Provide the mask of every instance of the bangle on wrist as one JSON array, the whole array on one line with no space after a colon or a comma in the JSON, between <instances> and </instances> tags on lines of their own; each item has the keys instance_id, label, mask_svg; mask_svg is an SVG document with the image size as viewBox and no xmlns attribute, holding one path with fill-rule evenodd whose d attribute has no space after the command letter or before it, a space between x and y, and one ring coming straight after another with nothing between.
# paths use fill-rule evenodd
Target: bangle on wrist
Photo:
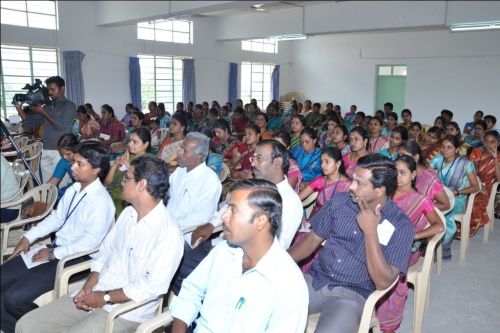
<instances>
[{"instance_id":1,"label":"bangle on wrist","mask_svg":"<svg viewBox=\"0 0 500 333\"><path fill-rule=\"evenodd\" d=\"M57 259L54 254L54 248L50 248L49 251L48 259L49 261L53 261Z\"/></svg>"}]
</instances>

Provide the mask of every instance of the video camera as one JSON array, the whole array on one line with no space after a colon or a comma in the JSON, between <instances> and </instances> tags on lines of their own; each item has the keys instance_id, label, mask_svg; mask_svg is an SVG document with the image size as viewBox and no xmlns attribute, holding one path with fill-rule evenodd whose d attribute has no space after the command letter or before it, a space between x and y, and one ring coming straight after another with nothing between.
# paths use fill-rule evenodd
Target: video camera
<instances>
[{"instance_id":1,"label":"video camera","mask_svg":"<svg viewBox=\"0 0 500 333\"><path fill-rule=\"evenodd\" d=\"M24 86L23 90L28 90L27 94L15 94L12 101L12 105L22 105L28 108L36 104L40 104L41 105L46 104L50 102L48 90L42 83L41 79L35 79L35 83L31 85L29 83Z\"/></svg>"}]
</instances>

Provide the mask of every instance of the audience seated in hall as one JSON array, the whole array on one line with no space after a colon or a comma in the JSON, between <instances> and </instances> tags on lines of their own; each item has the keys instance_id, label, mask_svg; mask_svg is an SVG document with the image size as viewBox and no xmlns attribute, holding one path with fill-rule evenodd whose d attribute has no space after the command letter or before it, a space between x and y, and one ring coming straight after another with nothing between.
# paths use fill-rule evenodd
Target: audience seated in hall
<instances>
[{"instance_id":1,"label":"audience seated in hall","mask_svg":"<svg viewBox=\"0 0 500 333\"><path fill-rule=\"evenodd\" d=\"M197 327L195 331L226 332L274 332L303 333L306 325L308 297L305 283L299 269L275 238L280 227L282 208L282 199L275 184L267 181L254 179L237 182L232 186L228 198L229 207L222 215L226 240L218 244L185 280L179 293L173 300L169 308L174 319L172 331L183 331L195 321Z\"/></svg>"},{"instance_id":2,"label":"audience seated in hall","mask_svg":"<svg viewBox=\"0 0 500 333\"><path fill-rule=\"evenodd\" d=\"M166 198L168 187L168 169L164 162L152 156L142 156L132 161L122 181L123 187L123 199L131 203L123 212L114 226L106 237L97 255L92 261L91 272L82 289L73 297L66 295L24 316L16 327L16 332L49 332L72 331L103 332L108 314L120 304L130 301L140 302L148 299L153 301L121 315L114 322L115 330L121 332L133 332L142 322L153 317L160 303L159 297L167 292L169 283L177 268L182 256L182 234L178 226L166 209L163 202Z\"/></svg>"},{"instance_id":3,"label":"audience seated in hall","mask_svg":"<svg viewBox=\"0 0 500 333\"><path fill-rule=\"evenodd\" d=\"M101 144L93 142L85 142L76 147L72 171L76 181L66 192L55 211L27 232L18 243L9 259L1 267L1 329L6 333L14 332L15 323L24 315L37 307L33 302L39 296L53 289L54 285L56 269L59 259L83 251L90 250L100 245L107 233L114 220L115 209L111 198L101 182L109 168L108 150ZM47 236L55 231L55 239L51 246L43 247L31 259L43 263L28 270L20 254L26 252L37 239ZM76 259L69 264L80 262Z\"/></svg>"}]
</instances>

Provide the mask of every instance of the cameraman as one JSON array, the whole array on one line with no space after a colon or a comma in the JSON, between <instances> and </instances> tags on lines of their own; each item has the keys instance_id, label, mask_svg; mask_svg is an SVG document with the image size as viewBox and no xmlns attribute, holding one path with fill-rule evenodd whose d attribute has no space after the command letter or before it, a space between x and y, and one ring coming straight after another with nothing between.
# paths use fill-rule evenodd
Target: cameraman
<instances>
[{"instance_id":1,"label":"cameraman","mask_svg":"<svg viewBox=\"0 0 500 333\"><path fill-rule=\"evenodd\" d=\"M43 132L42 136L43 148L41 166L42 182L47 182L51 175L60 157L57 146L57 142L62 135L66 133L71 133L72 123L76 116L76 108L75 104L64 96L65 92L65 80L59 76L54 76L49 78L45 81L51 101L43 106L39 105L34 105L30 107L31 113L39 116L43 124ZM20 106L15 106L18 113L24 121L28 116Z\"/></svg>"}]
</instances>

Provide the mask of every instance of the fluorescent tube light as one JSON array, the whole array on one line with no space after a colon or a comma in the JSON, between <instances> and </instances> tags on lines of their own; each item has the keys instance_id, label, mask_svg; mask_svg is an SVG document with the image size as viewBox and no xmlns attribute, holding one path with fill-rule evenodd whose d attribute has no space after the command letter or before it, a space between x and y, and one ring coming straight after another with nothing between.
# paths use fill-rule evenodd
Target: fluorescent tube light
<instances>
[{"instance_id":1,"label":"fluorescent tube light","mask_svg":"<svg viewBox=\"0 0 500 333\"><path fill-rule=\"evenodd\" d=\"M450 30L453 32L470 31L491 30L500 29L500 21L492 21L490 22L480 22L470 23L454 24L450 26Z\"/></svg>"},{"instance_id":2,"label":"fluorescent tube light","mask_svg":"<svg viewBox=\"0 0 500 333\"><path fill-rule=\"evenodd\" d=\"M301 34L289 34L285 35L273 36L272 38L276 39L278 41L283 41L296 40L300 40L307 39L307 35Z\"/></svg>"}]
</instances>

